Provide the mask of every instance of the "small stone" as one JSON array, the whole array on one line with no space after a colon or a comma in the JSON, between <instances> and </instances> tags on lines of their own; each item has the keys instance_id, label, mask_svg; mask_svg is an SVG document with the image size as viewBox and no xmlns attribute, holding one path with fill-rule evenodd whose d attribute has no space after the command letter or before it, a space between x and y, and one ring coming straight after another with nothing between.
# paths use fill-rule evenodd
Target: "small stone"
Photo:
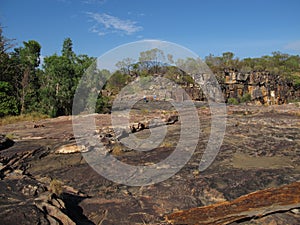
<instances>
[{"instance_id":1,"label":"small stone","mask_svg":"<svg viewBox=\"0 0 300 225\"><path fill-rule=\"evenodd\" d=\"M295 214L299 214L300 213L300 209L298 208L294 209L292 209L291 212Z\"/></svg>"},{"instance_id":2,"label":"small stone","mask_svg":"<svg viewBox=\"0 0 300 225\"><path fill-rule=\"evenodd\" d=\"M194 176L199 175L200 171L199 173L199 170L194 170L192 173L194 174L192 175L196 175Z\"/></svg>"}]
</instances>

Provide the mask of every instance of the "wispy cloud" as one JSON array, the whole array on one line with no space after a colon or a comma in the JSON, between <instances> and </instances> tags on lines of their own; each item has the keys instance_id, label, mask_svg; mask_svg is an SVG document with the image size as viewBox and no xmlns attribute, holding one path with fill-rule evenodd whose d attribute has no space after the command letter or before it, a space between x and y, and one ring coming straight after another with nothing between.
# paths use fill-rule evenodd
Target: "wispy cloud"
<instances>
[{"instance_id":1,"label":"wispy cloud","mask_svg":"<svg viewBox=\"0 0 300 225\"><path fill-rule=\"evenodd\" d=\"M143 28L140 26L138 26L136 21L134 21L126 19L124 20L114 16L109 15L105 13L97 13L87 12L87 15L96 23L90 30L90 31L98 34L101 36L110 33L116 33L130 35L142 30Z\"/></svg>"},{"instance_id":2,"label":"wispy cloud","mask_svg":"<svg viewBox=\"0 0 300 225\"><path fill-rule=\"evenodd\" d=\"M285 45L284 48L288 50L300 51L300 40L292 42L291 42Z\"/></svg>"}]
</instances>

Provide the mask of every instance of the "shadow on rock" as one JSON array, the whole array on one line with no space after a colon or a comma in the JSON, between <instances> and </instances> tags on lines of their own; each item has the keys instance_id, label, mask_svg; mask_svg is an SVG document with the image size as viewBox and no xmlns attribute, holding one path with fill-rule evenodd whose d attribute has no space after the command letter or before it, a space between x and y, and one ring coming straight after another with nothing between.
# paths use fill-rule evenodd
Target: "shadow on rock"
<instances>
[{"instance_id":1,"label":"shadow on rock","mask_svg":"<svg viewBox=\"0 0 300 225\"><path fill-rule=\"evenodd\" d=\"M79 205L80 202L89 197L85 197L73 195L68 193L63 193L61 196L61 197L65 204L65 210L62 210L65 214L77 224L84 225L96 225L91 221L83 214L83 210Z\"/></svg>"},{"instance_id":2,"label":"shadow on rock","mask_svg":"<svg viewBox=\"0 0 300 225\"><path fill-rule=\"evenodd\" d=\"M3 150L8 148L14 145L14 141L5 136L6 135L0 134L0 150Z\"/></svg>"}]
</instances>

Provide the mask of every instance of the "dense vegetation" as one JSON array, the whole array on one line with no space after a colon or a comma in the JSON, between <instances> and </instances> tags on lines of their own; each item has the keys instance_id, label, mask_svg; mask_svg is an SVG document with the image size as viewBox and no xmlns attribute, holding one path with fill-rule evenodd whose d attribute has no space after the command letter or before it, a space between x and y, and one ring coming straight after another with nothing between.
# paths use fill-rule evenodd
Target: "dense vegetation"
<instances>
[{"instance_id":1,"label":"dense vegetation","mask_svg":"<svg viewBox=\"0 0 300 225\"><path fill-rule=\"evenodd\" d=\"M73 50L73 44L71 38L67 38L63 41L61 55L55 54L45 57L42 64L40 60L41 46L37 41L31 40L23 42L23 46L14 48L14 42L4 37L1 26L0 28L0 117L11 115L20 115L33 112L37 112L54 117L62 115L70 115L72 112L72 102L79 80L95 59L87 55L77 55ZM226 69L232 69L243 72L258 71L268 71L275 75L279 75L291 80L296 88L300 88L300 57L273 51L272 56L264 56L260 58L247 58L242 60L235 58L233 53L227 52L220 56L209 55L205 59L206 64L217 74L221 74ZM165 56L161 50L157 49L153 49L148 51L140 53L140 62L136 63L131 59L127 58L117 63L118 71L113 74L106 84L104 84L104 89L112 93L116 93L127 83L138 76L145 76L162 73L168 78L174 80L178 83L183 84L193 83L191 77L185 75L183 71L174 66L167 66L160 63L161 59L166 59L170 64L174 63L171 55ZM98 97L96 108L97 112L105 112L109 111L111 99L106 95L100 93ZM179 60L176 64L182 64L191 65L194 60L188 59L184 62ZM108 71L99 71L102 75L106 76L110 75Z\"/></svg>"}]
</instances>

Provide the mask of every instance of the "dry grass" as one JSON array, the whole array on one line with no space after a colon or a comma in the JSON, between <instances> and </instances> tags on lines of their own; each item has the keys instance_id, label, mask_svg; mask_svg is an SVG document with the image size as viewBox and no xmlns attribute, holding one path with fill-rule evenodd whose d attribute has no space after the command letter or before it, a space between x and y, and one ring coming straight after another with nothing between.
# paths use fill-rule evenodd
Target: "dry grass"
<instances>
[{"instance_id":1,"label":"dry grass","mask_svg":"<svg viewBox=\"0 0 300 225\"><path fill-rule=\"evenodd\" d=\"M63 185L62 182L56 179L53 179L50 183L49 191L57 196L60 196L61 195L63 190L62 185Z\"/></svg>"},{"instance_id":2,"label":"dry grass","mask_svg":"<svg viewBox=\"0 0 300 225\"><path fill-rule=\"evenodd\" d=\"M47 115L34 112L35 113L26 114L15 116L6 116L2 118L0 118L0 125L4 125L11 124L19 122L28 121L35 121L47 118L49 118L49 116Z\"/></svg>"},{"instance_id":3,"label":"dry grass","mask_svg":"<svg viewBox=\"0 0 300 225\"><path fill-rule=\"evenodd\" d=\"M9 133L5 135L6 137L7 138L11 140L15 139L16 138L15 134L11 133Z\"/></svg>"},{"instance_id":4,"label":"dry grass","mask_svg":"<svg viewBox=\"0 0 300 225\"><path fill-rule=\"evenodd\" d=\"M113 147L112 152L112 154L116 156L123 155L124 153L123 148L121 144L116 143Z\"/></svg>"},{"instance_id":5,"label":"dry grass","mask_svg":"<svg viewBox=\"0 0 300 225\"><path fill-rule=\"evenodd\" d=\"M160 146L161 147L170 148L175 146L175 144L168 141L164 141Z\"/></svg>"}]
</instances>

